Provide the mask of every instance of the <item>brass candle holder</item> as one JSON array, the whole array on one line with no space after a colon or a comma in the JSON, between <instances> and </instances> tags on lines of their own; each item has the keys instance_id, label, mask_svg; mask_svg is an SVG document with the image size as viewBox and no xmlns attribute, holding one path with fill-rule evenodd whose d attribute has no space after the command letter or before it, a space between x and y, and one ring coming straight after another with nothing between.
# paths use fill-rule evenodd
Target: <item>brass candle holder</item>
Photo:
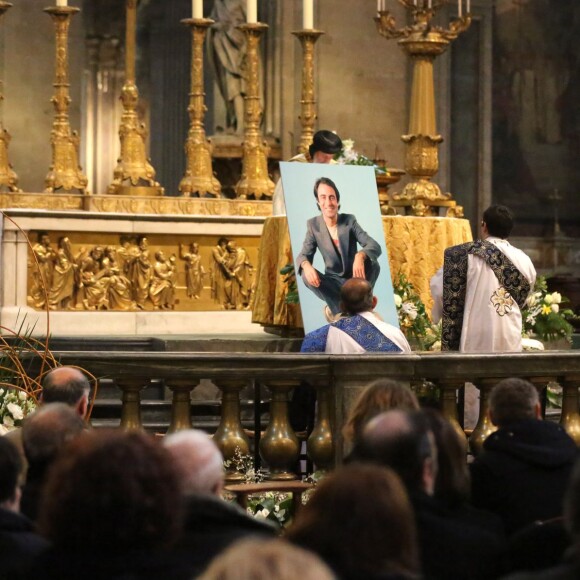
<instances>
[{"instance_id":1,"label":"brass candle holder","mask_svg":"<svg viewBox=\"0 0 580 580\"><path fill-rule=\"evenodd\" d=\"M303 51L302 74L301 109L301 113L299 117L302 127L300 143L298 147L298 152L308 156L309 154L309 147L312 142L315 124L317 119L315 94L314 87L314 48L317 41L324 33L323 31L311 29L303 30L292 32L300 41Z\"/></svg>"},{"instance_id":2,"label":"brass candle holder","mask_svg":"<svg viewBox=\"0 0 580 580\"><path fill-rule=\"evenodd\" d=\"M413 75L409 127L409 134L401 136L403 141L407 146L405 170L414 179L399 193L393 194L389 204L393 207L403 207L413 215L420 216L437 214L440 207L447 208L446 215L450 217L463 217L463 208L457 205L450 193L442 193L438 185L431 181L438 171L438 147L443 139L436 131L435 102L433 75L433 63L436 57L444 53L448 46L461 33L468 29L471 23L471 17L469 13L453 20L447 29L432 24L432 20L437 11L445 4L445 0L419 0L417 7L416 0L399 0L399 2L411 12L413 24L400 29L396 28L395 17L387 10L380 11L375 19L379 34L388 39L399 38L398 44L413 60Z\"/></svg>"},{"instance_id":3,"label":"brass candle holder","mask_svg":"<svg viewBox=\"0 0 580 580\"><path fill-rule=\"evenodd\" d=\"M191 53L191 84L188 110L190 121L188 136L185 146L186 158L186 172L179 185L179 191L186 197L197 196L202 197L206 195L213 197L219 197L221 190L221 185L213 174L210 142L206 137L203 122L207 108L204 101L205 95L203 88L203 45L207 30L215 21L208 19L192 19L183 19L181 22L191 27L192 34Z\"/></svg>"},{"instance_id":4,"label":"brass candle holder","mask_svg":"<svg viewBox=\"0 0 580 580\"><path fill-rule=\"evenodd\" d=\"M145 125L138 118L137 109L139 94L136 84L135 62L136 56L136 13L138 0L126 0L125 82L122 89L121 100L123 108L119 132L121 151L114 173L114 181L108 186L107 194L139 196L156 196L163 195L163 189L155 179L155 172L146 155L146 141L147 133Z\"/></svg>"},{"instance_id":5,"label":"brass candle holder","mask_svg":"<svg viewBox=\"0 0 580 580\"><path fill-rule=\"evenodd\" d=\"M246 77L247 91L244 100L244 133L242 167L242 175L235 187L236 197L243 199L271 199L275 185L269 177L267 164L269 147L263 139L260 130L263 112L260 97L258 49L261 36L268 27L265 23L247 23L240 26L247 38L247 51L246 55L247 67Z\"/></svg>"},{"instance_id":6,"label":"brass candle holder","mask_svg":"<svg viewBox=\"0 0 580 580\"><path fill-rule=\"evenodd\" d=\"M72 16L79 12L79 8L66 6L52 6L43 10L51 16L55 26L56 45L54 94L51 100L54 106L55 114L51 135L52 163L45 179L45 193L52 193L56 191L67 193L76 191L86 195L87 191L88 180L79 164L79 138L76 131L71 131L69 119L69 108L71 101L69 92L68 55L68 32Z\"/></svg>"}]
</instances>

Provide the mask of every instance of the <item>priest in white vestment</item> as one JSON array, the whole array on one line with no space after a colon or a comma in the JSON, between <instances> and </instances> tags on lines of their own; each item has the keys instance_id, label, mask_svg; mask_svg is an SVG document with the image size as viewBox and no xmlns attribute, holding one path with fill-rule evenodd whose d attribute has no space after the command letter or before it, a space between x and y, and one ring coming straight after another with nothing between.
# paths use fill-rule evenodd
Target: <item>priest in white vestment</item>
<instances>
[{"instance_id":1,"label":"priest in white vestment","mask_svg":"<svg viewBox=\"0 0 580 580\"><path fill-rule=\"evenodd\" d=\"M342 316L335 321L306 335L302 345L301 352L337 354L356 354L368 352L403 354L411 353L411 349L407 340L399 328L381 320L373 311L377 303L377 299L373 294L372 286L367 280L360 278L351 278L344 283L340 290Z\"/></svg>"},{"instance_id":2,"label":"priest in white vestment","mask_svg":"<svg viewBox=\"0 0 580 580\"><path fill-rule=\"evenodd\" d=\"M522 317L521 310L529 293L533 290L536 278L536 271L529 257L522 251L511 245L507 239L513 227L513 217L508 207L495 205L484 211L481 229L484 239L446 249L444 265L431 280L431 291L434 302L432 318L435 323L443 318L443 349L470 353L517 352L522 350Z\"/></svg>"}]
</instances>

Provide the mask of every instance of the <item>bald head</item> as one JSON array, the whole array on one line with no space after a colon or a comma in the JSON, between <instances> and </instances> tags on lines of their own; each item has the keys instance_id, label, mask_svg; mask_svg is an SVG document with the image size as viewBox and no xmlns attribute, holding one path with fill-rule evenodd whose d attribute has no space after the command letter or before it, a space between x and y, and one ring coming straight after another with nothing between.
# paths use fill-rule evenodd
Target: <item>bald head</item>
<instances>
[{"instance_id":1,"label":"bald head","mask_svg":"<svg viewBox=\"0 0 580 580\"><path fill-rule=\"evenodd\" d=\"M85 375L77 368L63 366L52 370L44 376L41 395L40 399L43 404L59 402L64 403L74 408L78 414L84 417L87 410L90 385Z\"/></svg>"},{"instance_id":2,"label":"bald head","mask_svg":"<svg viewBox=\"0 0 580 580\"><path fill-rule=\"evenodd\" d=\"M180 474L186 495L198 494L203 495L219 495L222 489L224 479L223 458L216 444L211 440L207 434L199 430L191 429L169 435L164 438L163 443L173 458Z\"/></svg>"},{"instance_id":3,"label":"bald head","mask_svg":"<svg viewBox=\"0 0 580 580\"><path fill-rule=\"evenodd\" d=\"M372 286L368 281L362 278L351 278L344 283L340 290L341 306L341 310L345 313L352 315L363 312L372 310L376 305L376 299L373 295Z\"/></svg>"},{"instance_id":4,"label":"bald head","mask_svg":"<svg viewBox=\"0 0 580 580\"><path fill-rule=\"evenodd\" d=\"M422 490L429 494L433 493L434 480L436 475L436 451L433 437L422 411L391 410L377 416L368 423L364 430L360 441L353 452L355 459L377 463L393 469L401 478L409 491Z\"/></svg>"}]
</instances>

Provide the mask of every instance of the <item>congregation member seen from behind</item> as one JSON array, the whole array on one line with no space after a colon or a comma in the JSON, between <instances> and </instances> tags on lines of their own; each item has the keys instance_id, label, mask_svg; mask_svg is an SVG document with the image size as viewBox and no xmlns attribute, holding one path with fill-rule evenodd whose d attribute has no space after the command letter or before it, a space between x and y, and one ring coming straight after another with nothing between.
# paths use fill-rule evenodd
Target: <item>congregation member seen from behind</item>
<instances>
[{"instance_id":1,"label":"congregation member seen from behind","mask_svg":"<svg viewBox=\"0 0 580 580\"><path fill-rule=\"evenodd\" d=\"M501 381L491 390L489 400L491 422L499 428L485 440L482 452L471 465L472 489L472 500L475 506L496 513L504 522L506 533L510 535L537 520L543 521L562 515L562 501L578 451L576 444L559 424L542 420L540 403L537 389L530 382L517 378L509 378Z\"/></svg>"},{"instance_id":2,"label":"congregation member seen from behind","mask_svg":"<svg viewBox=\"0 0 580 580\"><path fill-rule=\"evenodd\" d=\"M282 540L246 539L236 543L229 548L211 564L197 580L338 580L324 563L315 555L308 551L292 545Z\"/></svg>"},{"instance_id":3,"label":"congregation member seen from behind","mask_svg":"<svg viewBox=\"0 0 580 580\"><path fill-rule=\"evenodd\" d=\"M503 571L504 549L497 536L475 525L457 520L449 510L434 496L438 470L435 440L423 412L413 411L392 410L379 415L369 422L350 457L351 461L369 462L392 468L398 474L405 486L414 510L419 542L420 561L424 577L430 579L453 580L487 580L498 577Z\"/></svg>"},{"instance_id":4,"label":"congregation member seen from behind","mask_svg":"<svg viewBox=\"0 0 580 580\"><path fill-rule=\"evenodd\" d=\"M342 580L416 579L419 571L416 534L412 509L401 481L392 470L377 466L352 464L338 469L319 484L310 500L298 514L295 522L288 531L287 538L298 545L314 552L324 560Z\"/></svg>"},{"instance_id":5,"label":"congregation member seen from behind","mask_svg":"<svg viewBox=\"0 0 580 580\"><path fill-rule=\"evenodd\" d=\"M85 433L70 444L54 465L49 475L39 517L39 530L53 545L36 563L31 578L35 580L75 578L75 579L108 580L114 579L151 580L179 578L167 550L179 534L183 515L181 487L172 459L159 443L145 433L117 431L112 432L94 431Z\"/></svg>"}]
</instances>

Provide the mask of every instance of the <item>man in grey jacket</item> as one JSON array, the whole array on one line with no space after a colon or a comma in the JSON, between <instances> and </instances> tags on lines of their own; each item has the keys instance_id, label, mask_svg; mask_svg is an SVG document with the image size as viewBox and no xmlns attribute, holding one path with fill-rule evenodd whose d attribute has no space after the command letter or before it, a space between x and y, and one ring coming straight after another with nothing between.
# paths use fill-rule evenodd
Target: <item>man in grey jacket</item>
<instances>
[{"instance_id":1,"label":"man in grey jacket","mask_svg":"<svg viewBox=\"0 0 580 580\"><path fill-rule=\"evenodd\" d=\"M321 214L307 221L307 230L302 249L296 260L298 271L307 287L311 290L322 300L326 302L325 315L329 318L340 312L340 289L346 280L354 277L368 280L373 288L380 272L380 267L377 260L382 251L378 243L364 231L353 214L339 214L340 203L340 194L334 182L330 178L322 177L315 181L314 194ZM312 263L317 249L321 253L325 266L324 274L315 269Z\"/></svg>"}]
</instances>

